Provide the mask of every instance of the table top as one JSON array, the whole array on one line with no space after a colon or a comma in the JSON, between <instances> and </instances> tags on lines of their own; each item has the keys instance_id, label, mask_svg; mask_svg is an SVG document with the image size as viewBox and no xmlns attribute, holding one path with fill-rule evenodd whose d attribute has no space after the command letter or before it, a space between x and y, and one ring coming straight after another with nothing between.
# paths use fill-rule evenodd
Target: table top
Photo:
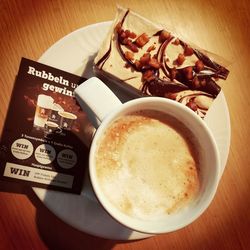
<instances>
[{"instance_id":1,"label":"table top","mask_svg":"<svg viewBox=\"0 0 250 250\"><path fill-rule=\"evenodd\" d=\"M250 92L248 75L250 54L249 49L250 6L247 0L231 1L217 1L213 0L203 1L157 1L153 0L143 1L136 0L132 1L120 0L119 4L129 8L159 23L171 25L176 32L199 46L224 57L231 62L229 68L230 74L223 86L223 90L229 109L231 121L231 145L228 159L225 170L219 185L217 193L211 205L199 219L185 228L175 232L156 236L146 239L128 242L103 239L86 234L68 225L58 218L40 201L31 188L18 184L11 184L4 182L0 182L0 249L113 249L117 250L126 249L226 249L250 249L250 201L249 197L250 185L250 157L248 144L250 133L250 100L248 96ZM116 11L116 1L93 0L89 1L43 0L1 0L0 5L0 54L0 132L2 130L14 82L22 56L36 61L48 48L61 38L73 31L84 26L113 19Z\"/></svg>"}]
</instances>

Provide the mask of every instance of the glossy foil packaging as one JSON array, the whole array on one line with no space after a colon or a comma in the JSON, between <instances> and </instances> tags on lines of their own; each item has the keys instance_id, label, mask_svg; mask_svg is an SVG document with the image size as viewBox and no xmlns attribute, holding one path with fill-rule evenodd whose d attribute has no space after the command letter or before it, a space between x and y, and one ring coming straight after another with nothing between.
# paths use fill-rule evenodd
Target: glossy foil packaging
<instances>
[{"instance_id":1,"label":"glossy foil packaging","mask_svg":"<svg viewBox=\"0 0 250 250\"><path fill-rule=\"evenodd\" d=\"M94 67L96 74L106 82L111 81L139 96L145 95L158 96L175 100L187 106L203 118L206 114L213 101L221 91L221 82L227 78L229 72L225 67L227 61L194 45L186 41L164 27L156 24L128 9L118 8L117 13L110 30L100 49L94 61L95 65Z\"/></svg>"}]
</instances>

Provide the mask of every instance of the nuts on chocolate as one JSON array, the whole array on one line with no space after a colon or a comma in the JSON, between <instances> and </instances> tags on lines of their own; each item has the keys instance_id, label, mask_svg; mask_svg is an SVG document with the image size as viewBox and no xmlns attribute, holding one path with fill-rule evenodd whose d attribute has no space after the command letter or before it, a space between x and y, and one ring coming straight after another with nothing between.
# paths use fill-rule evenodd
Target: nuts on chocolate
<instances>
[{"instance_id":1,"label":"nuts on chocolate","mask_svg":"<svg viewBox=\"0 0 250 250\"><path fill-rule=\"evenodd\" d=\"M143 65L148 65L151 57L150 53L147 53L143 54L143 55L140 59L140 63Z\"/></svg>"},{"instance_id":2,"label":"nuts on chocolate","mask_svg":"<svg viewBox=\"0 0 250 250\"><path fill-rule=\"evenodd\" d=\"M175 67L171 69L170 70L170 77L171 81L174 81L175 77L176 79L177 72L178 72L176 68Z\"/></svg>"},{"instance_id":3,"label":"nuts on chocolate","mask_svg":"<svg viewBox=\"0 0 250 250\"><path fill-rule=\"evenodd\" d=\"M156 58L155 59L154 57L150 59L149 64L150 66L156 69L158 69L162 66L161 65Z\"/></svg>"},{"instance_id":4,"label":"nuts on chocolate","mask_svg":"<svg viewBox=\"0 0 250 250\"><path fill-rule=\"evenodd\" d=\"M145 33L142 34L138 37L137 38L135 41L135 43L138 47L142 48L149 40L149 38L147 34Z\"/></svg>"},{"instance_id":5,"label":"nuts on chocolate","mask_svg":"<svg viewBox=\"0 0 250 250\"><path fill-rule=\"evenodd\" d=\"M154 71L149 69L150 70L145 71L143 74L143 81L149 82L155 79Z\"/></svg>"},{"instance_id":6,"label":"nuts on chocolate","mask_svg":"<svg viewBox=\"0 0 250 250\"><path fill-rule=\"evenodd\" d=\"M175 45L179 45L180 44L180 40L177 38L171 43Z\"/></svg>"},{"instance_id":7,"label":"nuts on chocolate","mask_svg":"<svg viewBox=\"0 0 250 250\"><path fill-rule=\"evenodd\" d=\"M197 111L198 107L196 103L193 101L191 100L185 105L190 108L194 111Z\"/></svg>"},{"instance_id":8,"label":"nuts on chocolate","mask_svg":"<svg viewBox=\"0 0 250 250\"><path fill-rule=\"evenodd\" d=\"M204 68L204 64L201 60L197 60L195 64L195 71L198 72L202 71Z\"/></svg>"},{"instance_id":9,"label":"nuts on chocolate","mask_svg":"<svg viewBox=\"0 0 250 250\"><path fill-rule=\"evenodd\" d=\"M198 89L200 86L200 82L197 76L195 76L192 81L192 85L194 89Z\"/></svg>"},{"instance_id":10,"label":"nuts on chocolate","mask_svg":"<svg viewBox=\"0 0 250 250\"><path fill-rule=\"evenodd\" d=\"M159 39L161 43L169 39L171 36L169 32L165 30L162 30L160 35Z\"/></svg>"},{"instance_id":11,"label":"nuts on chocolate","mask_svg":"<svg viewBox=\"0 0 250 250\"><path fill-rule=\"evenodd\" d=\"M133 32L128 31L130 30L125 30L126 37L128 37L134 39L136 38L136 34Z\"/></svg>"},{"instance_id":12,"label":"nuts on chocolate","mask_svg":"<svg viewBox=\"0 0 250 250\"><path fill-rule=\"evenodd\" d=\"M153 49L154 51L156 47L154 46L156 45L152 45L148 47L150 48L147 49L147 52L151 52Z\"/></svg>"},{"instance_id":13,"label":"nuts on chocolate","mask_svg":"<svg viewBox=\"0 0 250 250\"><path fill-rule=\"evenodd\" d=\"M180 66L181 65L182 65L185 60L185 58L184 54L180 53L175 61L176 64Z\"/></svg>"},{"instance_id":14,"label":"nuts on chocolate","mask_svg":"<svg viewBox=\"0 0 250 250\"><path fill-rule=\"evenodd\" d=\"M123 31L122 28L122 26L121 22L118 22L115 27L115 31L119 34Z\"/></svg>"},{"instance_id":15,"label":"nuts on chocolate","mask_svg":"<svg viewBox=\"0 0 250 250\"><path fill-rule=\"evenodd\" d=\"M185 75L186 79L191 80L193 77L193 67L191 66L189 66L185 68L184 67L183 71Z\"/></svg>"},{"instance_id":16,"label":"nuts on chocolate","mask_svg":"<svg viewBox=\"0 0 250 250\"><path fill-rule=\"evenodd\" d=\"M134 60L134 53L130 52L131 51L126 51L125 53L125 57L126 59L132 61L130 60Z\"/></svg>"},{"instance_id":17,"label":"nuts on chocolate","mask_svg":"<svg viewBox=\"0 0 250 250\"><path fill-rule=\"evenodd\" d=\"M134 64L136 68L136 69L140 71L141 70L143 65L142 65L140 61L136 59L134 63Z\"/></svg>"},{"instance_id":18,"label":"nuts on chocolate","mask_svg":"<svg viewBox=\"0 0 250 250\"><path fill-rule=\"evenodd\" d=\"M133 40L128 39L128 41L126 45L127 48L134 52L138 52L139 51L137 47L132 41Z\"/></svg>"},{"instance_id":19,"label":"nuts on chocolate","mask_svg":"<svg viewBox=\"0 0 250 250\"><path fill-rule=\"evenodd\" d=\"M190 56L194 54L192 53L194 53L192 48L188 45L186 45L184 49L184 55L186 56Z\"/></svg>"}]
</instances>

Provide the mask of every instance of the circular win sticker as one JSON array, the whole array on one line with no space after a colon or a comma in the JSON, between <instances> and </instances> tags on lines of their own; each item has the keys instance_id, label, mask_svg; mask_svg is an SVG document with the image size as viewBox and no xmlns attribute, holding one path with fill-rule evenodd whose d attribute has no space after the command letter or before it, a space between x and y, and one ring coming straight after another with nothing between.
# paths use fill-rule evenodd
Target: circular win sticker
<instances>
[{"instance_id":1,"label":"circular win sticker","mask_svg":"<svg viewBox=\"0 0 250 250\"><path fill-rule=\"evenodd\" d=\"M51 146L47 144L42 144L36 148L35 153L35 157L38 162L42 164L49 164L54 160L56 156L56 152L54 148Z\"/></svg>"},{"instance_id":2,"label":"circular win sticker","mask_svg":"<svg viewBox=\"0 0 250 250\"><path fill-rule=\"evenodd\" d=\"M34 150L32 143L29 140L25 139L21 138L23 139L18 139L13 142L11 146L11 151L13 156L18 159L22 160L27 159L33 154L33 150Z\"/></svg>"},{"instance_id":3,"label":"circular win sticker","mask_svg":"<svg viewBox=\"0 0 250 250\"><path fill-rule=\"evenodd\" d=\"M60 166L65 169L68 169L74 167L75 163L76 165L77 160L77 156L74 151L73 151L69 149L65 149L61 151L60 151L57 157L57 161Z\"/></svg>"}]
</instances>

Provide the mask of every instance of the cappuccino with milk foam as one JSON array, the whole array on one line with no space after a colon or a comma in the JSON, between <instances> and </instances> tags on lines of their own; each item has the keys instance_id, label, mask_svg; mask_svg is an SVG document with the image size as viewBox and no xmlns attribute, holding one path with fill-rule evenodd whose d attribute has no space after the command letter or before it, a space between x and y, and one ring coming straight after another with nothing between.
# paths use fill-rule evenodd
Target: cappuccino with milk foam
<instances>
[{"instance_id":1,"label":"cappuccino with milk foam","mask_svg":"<svg viewBox=\"0 0 250 250\"><path fill-rule=\"evenodd\" d=\"M97 178L100 186L108 200L119 210L128 215L135 218L149 220L162 217L176 212L192 203L199 191L200 186L199 169L199 156L196 144L192 135L188 129L181 122L170 116L160 111L143 110L136 112L130 113L120 117L111 123L99 141L95 158Z\"/></svg>"}]
</instances>

